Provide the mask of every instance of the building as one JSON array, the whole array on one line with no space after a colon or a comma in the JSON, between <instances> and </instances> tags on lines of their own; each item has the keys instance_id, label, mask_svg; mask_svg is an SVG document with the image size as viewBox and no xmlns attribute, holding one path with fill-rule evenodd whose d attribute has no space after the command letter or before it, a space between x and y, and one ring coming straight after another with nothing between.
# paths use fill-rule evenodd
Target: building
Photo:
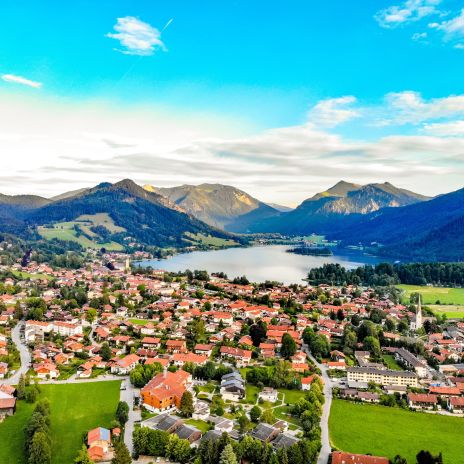
<instances>
[{"instance_id":1,"label":"building","mask_svg":"<svg viewBox=\"0 0 464 464\"><path fill-rule=\"evenodd\" d=\"M87 438L88 452L90 459L95 462L107 460L112 458L107 454L110 452L111 442L111 434L110 430L100 427L99 427L88 432Z\"/></svg>"},{"instance_id":2,"label":"building","mask_svg":"<svg viewBox=\"0 0 464 464\"><path fill-rule=\"evenodd\" d=\"M252 437L261 441L265 443L268 443L275 439L280 433L280 429L265 423L260 423L255 427L251 433Z\"/></svg>"},{"instance_id":3,"label":"building","mask_svg":"<svg viewBox=\"0 0 464 464\"><path fill-rule=\"evenodd\" d=\"M412 331L416 331L422 328L423 328L423 319L421 307L421 297L419 293L417 308L415 316L412 319L410 323L410 328Z\"/></svg>"},{"instance_id":4,"label":"building","mask_svg":"<svg viewBox=\"0 0 464 464\"><path fill-rule=\"evenodd\" d=\"M163 373L157 374L146 386L141 389L141 394L143 405L145 408L153 412L159 413L163 411L167 411L179 407L183 393L191 386L192 375L182 370L173 373L168 371Z\"/></svg>"},{"instance_id":5,"label":"building","mask_svg":"<svg viewBox=\"0 0 464 464\"><path fill-rule=\"evenodd\" d=\"M258 398L263 400L264 401L272 402L273 403L277 402L278 398L278 391L270 387L265 387L258 393Z\"/></svg>"},{"instance_id":6,"label":"building","mask_svg":"<svg viewBox=\"0 0 464 464\"><path fill-rule=\"evenodd\" d=\"M437 395L429 394L420 394L408 393L408 403L410 408L417 409L434 409L439 404Z\"/></svg>"},{"instance_id":7,"label":"building","mask_svg":"<svg viewBox=\"0 0 464 464\"><path fill-rule=\"evenodd\" d=\"M14 396L7 393L1 390L0 391L0 422L6 416L10 416L14 414L16 407L16 399Z\"/></svg>"},{"instance_id":8,"label":"building","mask_svg":"<svg viewBox=\"0 0 464 464\"><path fill-rule=\"evenodd\" d=\"M407 368L412 369L415 371L419 378L427 378L427 368L426 364L422 362L413 354L407 350L403 348L398 348L395 352L395 358Z\"/></svg>"},{"instance_id":9,"label":"building","mask_svg":"<svg viewBox=\"0 0 464 464\"><path fill-rule=\"evenodd\" d=\"M237 367L245 367L251 362L252 352L248 350L243 350L239 348L235 348L226 346L221 346L220 353L222 358L228 359L236 361Z\"/></svg>"},{"instance_id":10,"label":"building","mask_svg":"<svg viewBox=\"0 0 464 464\"><path fill-rule=\"evenodd\" d=\"M237 401L242 400L245 396L245 383L239 372L233 372L232 373L224 375L221 380L221 384L220 393L224 400Z\"/></svg>"},{"instance_id":11,"label":"building","mask_svg":"<svg viewBox=\"0 0 464 464\"><path fill-rule=\"evenodd\" d=\"M121 359L114 361L111 366L111 373L115 374L124 375L128 374L133 370L140 360L139 356L134 354L130 354Z\"/></svg>"},{"instance_id":12,"label":"building","mask_svg":"<svg viewBox=\"0 0 464 464\"><path fill-rule=\"evenodd\" d=\"M408 371L396 371L384 369L377 369L365 367L349 367L347 370L347 374L348 382L367 382L365 383L373 382L382 386L393 385L398 385L412 387L418 387L418 379L415 373Z\"/></svg>"},{"instance_id":13,"label":"building","mask_svg":"<svg viewBox=\"0 0 464 464\"><path fill-rule=\"evenodd\" d=\"M376 456L355 454L338 451L334 451L332 454L332 464L389 464L389 459L385 457L380 457Z\"/></svg>"}]
</instances>

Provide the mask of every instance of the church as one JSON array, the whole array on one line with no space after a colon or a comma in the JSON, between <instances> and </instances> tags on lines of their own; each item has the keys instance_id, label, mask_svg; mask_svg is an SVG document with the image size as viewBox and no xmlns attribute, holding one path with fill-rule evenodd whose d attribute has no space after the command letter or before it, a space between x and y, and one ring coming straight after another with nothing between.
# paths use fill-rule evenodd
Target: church
<instances>
[{"instance_id":1,"label":"church","mask_svg":"<svg viewBox=\"0 0 464 464\"><path fill-rule=\"evenodd\" d=\"M418 299L417 310L415 315L411 321L410 323L410 327L411 331L416 331L422 328L423 326L423 319L421 305L421 296L419 295Z\"/></svg>"}]
</instances>

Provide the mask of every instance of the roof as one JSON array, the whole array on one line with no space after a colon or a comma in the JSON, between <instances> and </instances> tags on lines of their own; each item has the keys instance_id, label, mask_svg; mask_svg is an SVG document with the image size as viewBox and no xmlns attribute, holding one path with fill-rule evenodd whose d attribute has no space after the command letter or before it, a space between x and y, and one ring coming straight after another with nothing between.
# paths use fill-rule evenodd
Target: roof
<instances>
[{"instance_id":1,"label":"roof","mask_svg":"<svg viewBox=\"0 0 464 464\"><path fill-rule=\"evenodd\" d=\"M279 449L285 447L289 447L293 445L298 442L298 439L293 436L284 434L280 434L272 443L275 448Z\"/></svg>"},{"instance_id":2,"label":"roof","mask_svg":"<svg viewBox=\"0 0 464 464\"><path fill-rule=\"evenodd\" d=\"M332 464L389 464L388 458L375 456L364 455L354 454L337 451L332 453Z\"/></svg>"},{"instance_id":3,"label":"roof","mask_svg":"<svg viewBox=\"0 0 464 464\"><path fill-rule=\"evenodd\" d=\"M97 428L92 430L88 432L88 437L87 441L89 446L90 445L96 441L105 441L110 442L111 438L111 435L110 430L100 427Z\"/></svg>"}]
</instances>

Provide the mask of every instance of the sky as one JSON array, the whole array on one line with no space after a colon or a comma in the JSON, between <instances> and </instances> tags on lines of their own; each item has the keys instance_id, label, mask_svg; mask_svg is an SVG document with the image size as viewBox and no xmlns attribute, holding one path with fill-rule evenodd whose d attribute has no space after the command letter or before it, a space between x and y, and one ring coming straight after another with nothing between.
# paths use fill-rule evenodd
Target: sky
<instances>
[{"instance_id":1,"label":"sky","mask_svg":"<svg viewBox=\"0 0 464 464\"><path fill-rule=\"evenodd\" d=\"M138 183L164 187L207 182L233 185L264 201L293 206L342 179L358 183L387 182L431 196L464 187L464 2L453 0L234 0L229 1L205 0L75 0L69 3L57 0L4 0L0 1L0 41L0 192L6 194L33 193L48 197L74 189L129 177Z\"/></svg>"}]
</instances>

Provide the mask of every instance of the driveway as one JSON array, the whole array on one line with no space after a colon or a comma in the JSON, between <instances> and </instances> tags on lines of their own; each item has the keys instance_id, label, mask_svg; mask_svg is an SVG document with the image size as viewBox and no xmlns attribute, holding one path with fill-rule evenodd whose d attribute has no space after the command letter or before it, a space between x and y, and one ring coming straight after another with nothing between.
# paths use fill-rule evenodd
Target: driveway
<instances>
[{"instance_id":1,"label":"driveway","mask_svg":"<svg viewBox=\"0 0 464 464\"><path fill-rule=\"evenodd\" d=\"M332 450L330 445L329 426L328 422L329 420L330 412L332 401L332 391L331 380L328 375L326 366L317 362L310 352L306 345L304 346L304 350L309 357L321 371L322 377L324 384L324 394L325 400L320 424L321 428L321 437L322 445L318 460L318 464L327 464Z\"/></svg>"},{"instance_id":2,"label":"driveway","mask_svg":"<svg viewBox=\"0 0 464 464\"><path fill-rule=\"evenodd\" d=\"M134 430L135 422L141 420L141 411L139 407L136 411L133 407L134 401L134 396L139 394L139 389L135 388L130 382L131 381L127 378L123 380L121 385L125 387L126 389L120 391L120 401L124 401L128 404L129 408L129 417L127 423L125 424L124 441L131 455L133 451L133 444L132 435Z\"/></svg>"},{"instance_id":3,"label":"driveway","mask_svg":"<svg viewBox=\"0 0 464 464\"><path fill-rule=\"evenodd\" d=\"M9 385L17 385L22 374L26 374L29 369L31 362L31 355L28 346L21 341L20 334L21 328L23 328L25 324L24 321L20 321L14 328L12 332L11 337L13 341L20 353L21 365L14 375L9 378L1 382Z\"/></svg>"}]
</instances>

